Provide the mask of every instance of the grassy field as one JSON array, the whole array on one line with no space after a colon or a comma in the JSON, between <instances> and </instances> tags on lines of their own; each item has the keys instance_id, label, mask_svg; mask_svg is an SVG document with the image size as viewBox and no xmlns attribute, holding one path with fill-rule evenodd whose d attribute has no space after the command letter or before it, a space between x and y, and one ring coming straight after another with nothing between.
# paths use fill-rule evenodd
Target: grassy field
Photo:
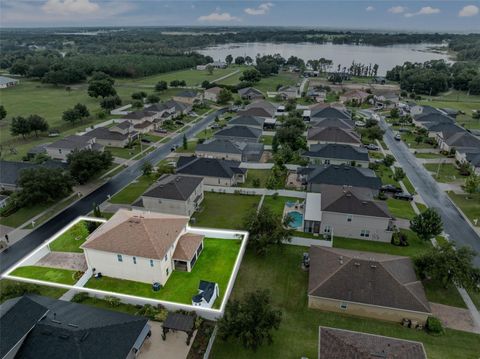
<instances>
[{"instance_id":1,"label":"grassy field","mask_svg":"<svg viewBox=\"0 0 480 359\"><path fill-rule=\"evenodd\" d=\"M432 247L430 242L426 242L422 240L413 232L411 230L401 229L400 231L407 235L409 245L405 247L397 246L387 243L339 237L334 237L333 247L355 250L389 254L394 255L400 255L413 257L431 248Z\"/></svg>"},{"instance_id":2,"label":"grassy field","mask_svg":"<svg viewBox=\"0 0 480 359\"><path fill-rule=\"evenodd\" d=\"M205 192L203 201L201 205L202 209L194 214L195 221L194 226L205 227L235 229L242 229L244 217L250 210L257 208L258 204L260 200L260 196L255 196L235 194L223 194L219 193Z\"/></svg>"},{"instance_id":3,"label":"grassy field","mask_svg":"<svg viewBox=\"0 0 480 359\"><path fill-rule=\"evenodd\" d=\"M247 174L247 178L245 182L246 183L241 184L241 187L251 188L255 187L253 183L255 179L261 180L260 181L260 185L256 187L263 188L265 188L267 180L271 174L271 170L270 170L249 169Z\"/></svg>"},{"instance_id":4,"label":"grassy field","mask_svg":"<svg viewBox=\"0 0 480 359\"><path fill-rule=\"evenodd\" d=\"M87 282L86 287L91 288L164 300L187 304L191 304L192 296L197 294L199 281L204 280L210 281L218 283L220 291L220 296L216 301L214 307L219 308L222 299L225 293L232 270L240 248L241 240L231 240L207 238L204 241L204 248L193 268L191 272L173 271L165 286L158 292L153 292L151 284L106 277L100 279L92 278Z\"/></svg>"},{"instance_id":5,"label":"grassy field","mask_svg":"<svg viewBox=\"0 0 480 359\"><path fill-rule=\"evenodd\" d=\"M68 290L59 288L42 285L36 285L8 279L2 279L0 282L0 304L9 299L17 297L21 293L31 293L54 298L58 299Z\"/></svg>"},{"instance_id":6,"label":"grassy field","mask_svg":"<svg viewBox=\"0 0 480 359\"><path fill-rule=\"evenodd\" d=\"M49 245L51 251L66 252L72 252L83 253L83 251L79 246L84 243L89 234L86 223L85 221L81 221L74 225L74 226L64 233L51 243Z\"/></svg>"},{"instance_id":7,"label":"grassy field","mask_svg":"<svg viewBox=\"0 0 480 359\"><path fill-rule=\"evenodd\" d=\"M289 197L279 196L273 197L275 196L265 196L262 206L264 207L268 207L276 214L281 216L283 213L286 201L287 202L294 202L298 201L303 202L304 200L299 198Z\"/></svg>"},{"instance_id":8,"label":"grassy field","mask_svg":"<svg viewBox=\"0 0 480 359\"><path fill-rule=\"evenodd\" d=\"M231 298L239 299L246 293L261 289L269 290L274 308L282 311L282 320L279 330L273 332L273 345L263 345L255 352L244 349L238 341L233 338L226 342L218 338L213 345L212 358L254 359L259 358L298 358L303 357L314 358L318 357L318 327L322 325L424 342L429 359L466 358L473 359L478 357L480 350L480 336L469 333L447 329L444 336L432 336L423 331L411 330L398 324L326 312L307 308L308 272L301 271L300 264L305 247L286 245L272 247L271 251L265 256L257 256L251 251L246 251Z\"/></svg>"},{"instance_id":9,"label":"grassy field","mask_svg":"<svg viewBox=\"0 0 480 359\"><path fill-rule=\"evenodd\" d=\"M469 219L471 223L475 225L474 219L478 220L476 226L480 226L480 193L474 194L457 194L450 191L448 194L450 198L462 211Z\"/></svg>"},{"instance_id":10,"label":"grassy field","mask_svg":"<svg viewBox=\"0 0 480 359\"><path fill-rule=\"evenodd\" d=\"M269 76L271 77L262 78L259 82L254 85L255 88L261 91L266 95L266 92L276 92L277 86L281 85L282 86L295 85L299 80L298 74L286 72L282 72L277 75Z\"/></svg>"},{"instance_id":11,"label":"grassy field","mask_svg":"<svg viewBox=\"0 0 480 359\"><path fill-rule=\"evenodd\" d=\"M141 195L156 181L157 177L153 175L145 176L145 175L140 177L134 182L129 185L113 196L109 201L110 203L119 204L131 204Z\"/></svg>"},{"instance_id":12,"label":"grassy field","mask_svg":"<svg viewBox=\"0 0 480 359\"><path fill-rule=\"evenodd\" d=\"M72 285L77 281L74 278L75 271L71 270L62 269L45 267L37 266L25 266L17 268L9 275L15 276L41 280L51 282Z\"/></svg>"},{"instance_id":13,"label":"grassy field","mask_svg":"<svg viewBox=\"0 0 480 359\"><path fill-rule=\"evenodd\" d=\"M409 201L402 200L390 198L386 200L388 208L392 215L397 218L402 218L412 220L415 215L415 213Z\"/></svg>"},{"instance_id":14,"label":"grassy field","mask_svg":"<svg viewBox=\"0 0 480 359\"><path fill-rule=\"evenodd\" d=\"M432 173L432 175L436 181L444 183L454 182L454 181L465 178L460 175L459 171L455 165L450 163L444 164L424 164L424 166L428 171Z\"/></svg>"}]
</instances>

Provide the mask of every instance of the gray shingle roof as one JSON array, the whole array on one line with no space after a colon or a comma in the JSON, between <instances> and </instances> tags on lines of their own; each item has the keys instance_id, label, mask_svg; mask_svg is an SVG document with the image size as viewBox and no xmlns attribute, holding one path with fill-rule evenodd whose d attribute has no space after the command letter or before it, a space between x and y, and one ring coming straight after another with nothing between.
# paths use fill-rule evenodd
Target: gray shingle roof
<instances>
[{"instance_id":1,"label":"gray shingle roof","mask_svg":"<svg viewBox=\"0 0 480 359\"><path fill-rule=\"evenodd\" d=\"M326 141L331 142L340 143L361 144L360 136L352 130L336 127L313 127L308 130L307 135L307 140L314 141Z\"/></svg>"},{"instance_id":2,"label":"gray shingle roof","mask_svg":"<svg viewBox=\"0 0 480 359\"><path fill-rule=\"evenodd\" d=\"M369 188L377 190L381 187L382 183L380 179L376 177L375 172L369 169L365 168L354 167L341 164L343 165L324 165L312 167L306 167L298 169L298 173L307 175L307 183L322 184L327 184L341 186L348 186Z\"/></svg>"},{"instance_id":3,"label":"gray shingle roof","mask_svg":"<svg viewBox=\"0 0 480 359\"><path fill-rule=\"evenodd\" d=\"M244 138L259 139L262 134L262 130L253 127L236 125L234 126L228 127L219 131L214 134L214 137L233 137Z\"/></svg>"},{"instance_id":4,"label":"gray shingle roof","mask_svg":"<svg viewBox=\"0 0 480 359\"><path fill-rule=\"evenodd\" d=\"M84 136L88 138L93 138L107 140L117 140L122 141L127 139L131 136L137 133L138 132L132 132L125 134L119 133L121 132L111 131L110 129L103 127L99 127L97 128L92 130L83 135Z\"/></svg>"},{"instance_id":5,"label":"gray shingle roof","mask_svg":"<svg viewBox=\"0 0 480 359\"><path fill-rule=\"evenodd\" d=\"M189 90L186 90L181 92L174 96L178 97L193 98L195 98L198 94L198 92Z\"/></svg>"},{"instance_id":6,"label":"gray shingle roof","mask_svg":"<svg viewBox=\"0 0 480 359\"><path fill-rule=\"evenodd\" d=\"M89 144L90 138L88 137L76 135L70 135L46 146L47 148L51 148L74 149L82 149L88 146Z\"/></svg>"},{"instance_id":7,"label":"gray shingle roof","mask_svg":"<svg viewBox=\"0 0 480 359\"><path fill-rule=\"evenodd\" d=\"M330 158L346 160L357 161L369 161L368 151L367 149L349 145L339 144L315 144L310 147L310 150L303 153L304 156L313 157Z\"/></svg>"},{"instance_id":8,"label":"gray shingle roof","mask_svg":"<svg viewBox=\"0 0 480 359\"><path fill-rule=\"evenodd\" d=\"M430 307L421 282L417 280L411 258L384 254L315 246L311 246L309 251L310 257L309 282L308 295L315 297L320 297L379 306L427 313L431 312Z\"/></svg>"},{"instance_id":9,"label":"gray shingle roof","mask_svg":"<svg viewBox=\"0 0 480 359\"><path fill-rule=\"evenodd\" d=\"M36 168L40 167L55 168L59 168L66 169L68 164L57 161L48 160L40 164L32 163L28 162L6 161L1 160L0 163L0 183L4 185L8 185L12 186L16 185L18 179L22 170Z\"/></svg>"},{"instance_id":10,"label":"gray shingle roof","mask_svg":"<svg viewBox=\"0 0 480 359\"><path fill-rule=\"evenodd\" d=\"M241 96L245 96L253 94L254 95L264 96L263 95L263 94L260 90L250 87L246 87L248 88L243 88L238 90L238 94Z\"/></svg>"},{"instance_id":11,"label":"gray shingle roof","mask_svg":"<svg viewBox=\"0 0 480 359\"><path fill-rule=\"evenodd\" d=\"M146 117L151 117L155 115L156 113L151 111L143 110L139 111L135 111L128 114L122 117L122 118L127 119L142 119Z\"/></svg>"},{"instance_id":12,"label":"gray shingle roof","mask_svg":"<svg viewBox=\"0 0 480 359\"><path fill-rule=\"evenodd\" d=\"M204 176L226 178L233 178L235 173L245 173L247 170L239 168L240 162L236 161L223 160L207 158L202 158L181 156L178 160L176 173L181 174L187 174L199 176Z\"/></svg>"},{"instance_id":13,"label":"gray shingle roof","mask_svg":"<svg viewBox=\"0 0 480 359\"><path fill-rule=\"evenodd\" d=\"M27 336L16 357L23 358L49 358L53 359L68 358L74 359L89 358L126 358L138 338L148 323L146 318L131 315L97 308L90 306L34 295L24 296L25 303L48 310L46 317L38 322L33 329ZM18 320L23 320L24 313L17 310L18 315L8 322L2 319L2 336L13 328L18 328ZM25 313L29 312L29 308L25 308ZM16 303L22 304L22 299ZM16 310L14 305L10 310Z\"/></svg>"},{"instance_id":14,"label":"gray shingle roof","mask_svg":"<svg viewBox=\"0 0 480 359\"><path fill-rule=\"evenodd\" d=\"M321 118L340 119L351 119L350 115L346 110L342 110L334 107L326 107L318 110L312 110L311 117L312 118Z\"/></svg>"},{"instance_id":15,"label":"gray shingle roof","mask_svg":"<svg viewBox=\"0 0 480 359\"><path fill-rule=\"evenodd\" d=\"M158 180L150 189L141 196L176 200L187 200L202 182L202 178L197 177L174 175L166 175Z\"/></svg>"},{"instance_id":16,"label":"gray shingle roof","mask_svg":"<svg viewBox=\"0 0 480 359\"><path fill-rule=\"evenodd\" d=\"M441 113L435 112L431 112L433 113L422 114L415 116L415 121L419 122L426 123L428 122L437 124L440 123L454 123L455 121L454 119Z\"/></svg>"},{"instance_id":17,"label":"gray shingle roof","mask_svg":"<svg viewBox=\"0 0 480 359\"><path fill-rule=\"evenodd\" d=\"M228 124L231 125L256 126L263 127L264 122L264 118L252 116L237 116L230 120Z\"/></svg>"},{"instance_id":18,"label":"gray shingle roof","mask_svg":"<svg viewBox=\"0 0 480 359\"><path fill-rule=\"evenodd\" d=\"M459 132L452 134L446 138L444 138L445 142L450 146L456 147L457 148L465 147L470 148L479 148L480 150L480 139L479 139L468 132L466 131L462 131L464 132Z\"/></svg>"},{"instance_id":19,"label":"gray shingle roof","mask_svg":"<svg viewBox=\"0 0 480 359\"><path fill-rule=\"evenodd\" d=\"M375 358L392 359L427 359L427 357L422 343L389 337L352 331L334 328L320 327L319 352L319 358L324 359L352 358L359 359L371 359Z\"/></svg>"},{"instance_id":20,"label":"gray shingle roof","mask_svg":"<svg viewBox=\"0 0 480 359\"><path fill-rule=\"evenodd\" d=\"M152 104L144 109L147 111L154 112L161 112L163 111L172 109L174 106L175 108L174 104L165 102L163 103L158 103Z\"/></svg>"},{"instance_id":21,"label":"gray shingle roof","mask_svg":"<svg viewBox=\"0 0 480 359\"><path fill-rule=\"evenodd\" d=\"M242 149L236 144L237 143L227 139L218 139L214 138L196 146L196 151L203 152L227 153L232 154L242 154Z\"/></svg>"},{"instance_id":22,"label":"gray shingle roof","mask_svg":"<svg viewBox=\"0 0 480 359\"><path fill-rule=\"evenodd\" d=\"M310 120L313 122L313 127L335 127L347 129L353 129L355 125L353 120L345 119L326 118L316 119L314 118Z\"/></svg>"},{"instance_id":23,"label":"gray shingle roof","mask_svg":"<svg viewBox=\"0 0 480 359\"><path fill-rule=\"evenodd\" d=\"M166 101L165 104L167 106L174 107L176 112L182 112L188 110L191 106L188 105L171 99L171 100Z\"/></svg>"},{"instance_id":24,"label":"gray shingle roof","mask_svg":"<svg viewBox=\"0 0 480 359\"><path fill-rule=\"evenodd\" d=\"M322 210L324 211L357 215L361 215L374 217L393 218L389 211L385 202L369 200L358 194L359 190L344 189L338 186L335 190L331 189L326 192L322 192Z\"/></svg>"}]
</instances>

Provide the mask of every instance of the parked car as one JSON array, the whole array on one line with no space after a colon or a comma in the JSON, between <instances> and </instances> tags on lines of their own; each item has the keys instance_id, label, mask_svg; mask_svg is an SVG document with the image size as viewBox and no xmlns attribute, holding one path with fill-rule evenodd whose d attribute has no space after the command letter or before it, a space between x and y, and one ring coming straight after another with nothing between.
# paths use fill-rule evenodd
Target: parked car
<instances>
[{"instance_id":1,"label":"parked car","mask_svg":"<svg viewBox=\"0 0 480 359\"><path fill-rule=\"evenodd\" d=\"M170 152L174 152L179 146L177 145L173 145L175 146L172 146L170 150L172 151Z\"/></svg>"},{"instance_id":2,"label":"parked car","mask_svg":"<svg viewBox=\"0 0 480 359\"><path fill-rule=\"evenodd\" d=\"M374 151L378 151L379 150L379 146L378 146L374 144L367 144L365 147L366 149Z\"/></svg>"},{"instance_id":3,"label":"parked car","mask_svg":"<svg viewBox=\"0 0 480 359\"><path fill-rule=\"evenodd\" d=\"M168 131L162 128L158 129L157 129L154 131L160 133L164 134L168 133Z\"/></svg>"},{"instance_id":4,"label":"parked car","mask_svg":"<svg viewBox=\"0 0 480 359\"><path fill-rule=\"evenodd\" d=\"M395 140L397 141L401 141L401 135L400 134L396 134L394 137Z\"/></svg>"},{"instance_id":5,"label":"parked car","mask_svg":"<svg viewBox=\"0 0 480 359\"><path fill-rule=\"evenodd\" d=\"M388 185L382 185L380 189L380 191L384 192L395 193L393 194L402 193L402 189L390 184L386 184Z\"/></svg>"},{"instance_id":6,"label":"parked car","mask_svg":"<svg viewBox=\"0 0 480 359\"><path fill-rule=\"evenodd\" d=\"M401 193L396 193L392 196L396 199L411 201L413 200L413 196L409 194L404 192L399 192Z\"/></svg>"},{"instance_id":7,"label":"parked car","mask_svg":"<svg viewBox=\"0 0 480 359\"><path fill-rule=\"evenodd\" d=\"M146 143L148 144L152 142L151 140L144 138L143 139L142 137L141 142Z\"/></svg>"},{"instance_id":8,"label":"parked car","mask_svg":"<svg viewBox=\"0 0 480 359\"><path fill-rule=\"evenodd\" d=\"M355 125L358 127L365 127L366 123L365 125L365 122L361 121L355 121Z\"/></svg>"}]
</instances>

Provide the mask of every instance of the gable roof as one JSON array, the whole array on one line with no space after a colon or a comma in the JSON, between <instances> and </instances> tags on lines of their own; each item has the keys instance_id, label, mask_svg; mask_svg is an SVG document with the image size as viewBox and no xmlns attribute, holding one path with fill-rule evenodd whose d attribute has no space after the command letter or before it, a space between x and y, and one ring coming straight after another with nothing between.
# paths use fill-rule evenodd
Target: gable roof
<instances>
[{"instance_id":1,"label":"gable roof","mask_svg":"<svg viewBox=\"0 0 480 359\"><path fill-rule=\"evenodd\" d=\"M144 333L148 319L123 313L36 295L28 295L21 298L14 299L16 302L10 310L14 310L17 314L10 323L2 322L2 337L15 328L19 328L18 324L25 321L31 314L30 306L39 308L39 313L46 311L46 316L37 322L20 347L17 357L24 358L50 358L54 359L69 358L73 359L90 358L127 358L130 352L140 335ZM25 303L29 303L26 308Z\"/></svg>"},{"instance_id":2,"label":"gable roof","mask_svg":"<svg viewBox=\"0 0 480 359\"><path fill-rule=\"evenodd\" d=\"M432 122L428 122L423 125L427 128L428 132L434 132L441 133L443 137L446 137L458 132L464 132L465 130L459 126L453 123L449 122L442 122L438 123Z\"/></svg>"},{"instance_id":3,"label":"gable roof","mask_svg":"<svg viewBox=\"0 0 480 359\"><path fill-rule=\"evenodd\" d=\"M463 147L472 148L479 148L480 150L480 139L479 139L468 132L466 131L461 131L463 132L458 132L444 138L445 142L450 146L459 147L459 148Z\"/></svg>"},{"instance_id":4,"label":"gable roof","mask_svg":"<svg viewBox=\"0 0 480 359\"><path fill-rule=\"evenodd\" d=\"M162 102L164 103L158 103L152 104L145 108L146 111L155 112L160 112L168 110L170 110L176 106L172 103L166 102Z\"/></svg>"},{"instance_id":5,"label":"gable roof","mask_svg":"<svg viewBox=\"0 0 480 359\"><path fill-rule=\"evenodd\" d=\"M53 168L58 168L65 169L69 166L65 163L61 162L52 160L48 160L40 164L28 162L12 161L8 161L0 160L0 183L4 185L15 186L20 176L22 170L36 168L40 167Z\"/></svg>"},{"instance_id":6,"label":"gable roof","mask_svg":"<svg viewBox=\"0 0 480 359\"><path fill-rule=\"evenodd\" d=\"M187 225L189 218L185 216L179 216L167 214L120 209L106 222L99 227L88 237L86 242L81 247L83 248L154 259L162 259L170 247L176 240Z\"/></svg>"},{"instance_id":7,"label":"gable roof","mask_svg":"<svg viewBox=\"0 0 480 359\"><path fill-rule=\"evenodd\" d=\"M346 160L359 161L369 161L368 150L360 147L343 144L335 144L329 143L327 144L314 144L310 146L310 150L303 153L304 156L312 157L331 158Z\"/></svg>"},{"instance_id":8,"label":"gable roof","mask_svg":"<svg viewBox=\"0 0 480 359\"><path fill-rule=\"evenodd\" d=\"M240 115L242 116L237 116L231 119L228 123L228 125L235 125L252 126L256 126L263 127L264 121L265 121L263 117L248 116Z\"/></svg>"},{"instance_id":9,"label":"gable roof","mask_svg":"<svg viewBox=\"0 0 480 359\"><path fill-rule=\"evenodd\" d=\"M312 122L312 127L319 127L317 128L324 127L334 127L346 129L354 129L354 121L349 119L345 119L325 118L321 118L319 119L313 119L309 120Z\"/></svg>"},{"instance_id":10,"label":"gable roof","mask_svg":"<svg viewBox=\"0 0 480 359\"><path fill-rule=\"evenodd\" d=\"M113 131L107 128L103 127L98 127L88 132L83 135L87 138L91 138L107 140L117 140L122 141L127 139L131 136L137 133L136 131L128 132L130 133L123 134L119 132ZM124 128L125 128L125 124L121 127L120 127L121 123L120 125L115 127ZM147 122L149 121L144 121ZM134 126L137 127L139 126Z\"/></svg>"},{"instance_id":11,"label":"gable roof","mask_svg":"<svg viewBox=\"0 0 480 359\"><path fill-rule=\"evenodd\" d=\"M228 139L223 139L213 138L205 142L196 146L196 152L209 152L222 153L237 154L241 154L242 152L241 148L234 142Z\"/></svg>"},{"instance_id":12,"label":"gable roof","mask_svg":"<svg viewBox=\"0 0 480 359\"><path fill-rule=\"evenodd\" d=\"M312 109L311 118L322 118L343 119L351 119L351 117L349 113L345 110L330 106L322 108L321 108L317 110L313 108Z\"/></svg>"},{"instance_id":13,"label":"gable roof","mask_svg":"<svg viewBox=\"0 0 480 359\"><path fill-rule=\"evenodd\" d=\"M180 112L186 111L187 109L191 108L191 106L181 102L171 99L165 102L166 107L167 106L176 108L175 109L175 111Z\"/></svg>"},{"instance_id":14,"label":"gable roof","mask_svg":"<svg viewBox=\"0 0 480 359\"><path fill-rule=\"evenodd\" d=\"M360 189L344 189L340 187L331 188L327 191L322 192L322 210L324 211L374 217L389 218L393 218L389 211L385 202L375 201L367 199L368 193L364 195L362 194Z\"/></svg>"},{"instance_id":15,"label":"gable roof","mask_svg":"<svg viewBox=\"0 0 480 359\"><path fill-rule=\"evenodd\" d=\"M361 140L358 134L352 130L343 128L335 127L314 127L307 130L307 140L314 141L327 141L337 143L339 142L342 143L361 144Z\"/></svg>"},{"instance_id":16,"label":"gable roof","mask_svg":"<svg viewBox=\"0 0 480 359\"><path fill-rule=\"evenodd\" d=\"M438 124L439 123L452 123L452 125L455 121L454 119L441 113L437 112L432 112L426 114L422 113L416 116L415 117L415 121L425 123L429 122Z\"/></svg>"},{"instance_id":17,"label":"gable roof","mask_svg":"<svg viewBox=\"0 0 480 359\"><path fill-rule=\"evenodd\" d=\"M71 135L47 145L46 148L50 148L73 149L82 149L90 145L90 143L91 139L88 137L76 135Z\"/></svg>"},{"instance_id":18,"label":"gable roof","mask_svg":"<svg viewBox=\"0 0 480 359\"><path fill-rule=\"evenodd\" d=\"M307 183L322 184L327 184L341 186L348 186L369 188L377 190L381 187L382 183L380 179L375 174L375 172L367 168L354 167L342 164L343 165L326 165L307 167L298 169L298 172L307 176Z\"/></svg>"},{"instance_id":19,"label":"gable roof","mask_svg":"<svg viewBox=\"0 0 480 359\"><path fill-rule=\"evenodd\" d=\"M238 115L254 116L265 117L273 117L275 114L276 110L276 106L267 101L263 100L259 100L251 103L245 107L245 110L241 111L238 112Z\"/></svg>"},{"instance_id":20,"label":"gable roof","mask_svg":"<svg viewBox=\"0 0 480 359\"><path fill-rule=\"evenodd\" d=\"M241 96L246 96L252 94L256 95L263 96L263 93L259 90L252 87L247 87L238 90L238 94Z\"/></svg>"},{"instance_id":21,"label":"gable roof","mask_svg":"<svg viewBox=\"0 0 480 359\"><path fill-rule=\"evenodd\" d=\"M219 131L214 134L214 137L233 137L246 138L259 139L262 134L262 130L257 128L247 126L233 125L235 126L228 127Z\"/></svg>"},{"instance_id":22,"label":"gable roof","mask_svg":"<svg viewBox=\"0 0 480 359\"><path fill-rule=\"evenodd\" d=\"M142 196L148 197L168 199L186 201L202 182L202 178L192 176L170 175L165 175L158 180L152 187L145 192Z\"/></svg>"},{"instance_id":23,"label":"gable roof","mask_svg":"<svg viewBox=\"0 0 480 359\"><path fill-rule=\"evenodd\" d=\"M236 161L223 160L210 158L192 157L180 156L177 163L177 168L176 172L180 174L188 174L200 176L227 178L233 178L236 173L245 173L247 170L239 168L240 162Z\"/></svg>"},{"instance_id":24,"label":"gable roof","mask_svg":"<svg viewBox=\"0 0 480 359\"><path fill-rule=\"evenodd\" d=\"M422 284L417 279L411 259L407 257L368 252L364 252L349 250L316 246L311 246L309 251L310 257L309 282L308 292L310 296L334 299L379 306L427 313L431 312Z\"/></svg>"},{"instance_id":25,"label":"gable roof","mask_svg":"<svg viewBox=\"0 0 480 359\"><path fill-rule=\"evenodd\" d=\"M156 113L156 112L145 110L139 110L141 111L137 111L131 112L126 115L122 116L122 118L127 119L142 119L146 117L151 117L155 115Z\"/></svg>"},{"instance_id":26,"label":"gable roof","mask_svg":"<svg viewBox=\"0 0 480 359\"><path fill-rule=\"evenodd\" d=\"M190 90L185 90L175 95L176 97L193 98L197 97L198 93L198 92Z\"/></svg>"},{"instance_id":27,"label":"gable roof","mask_svg":"<svg viewBox=\"0 0 480 359\"><path fill-rule=\"evenodd\" d=\"M204 91L210 93L217 95L221 92L222 88L217 86L215 87L209 88Z\"/></svg>"},{"instance_id":28,"label":"gable roof","mask_svg":"<svg viewBox=\"0 0 480 359\"><path fill-rule=\"evenodd\" d=\"M359 359L371 359L375 358L392 359L427 359L423 344L421 342L411 341L395 338L340 329L320 326L319 335L319 358L324 359L352 358Z\"/></svg>"},{"instance_id":29,"label":"gable roof","mask_svg":"<svg viewBox=\"0 0 480 359\"><path fill-rule=\"evenodd\" d=\"M190 233L186 233L180 237L172 257L175 260L190 261L194 256L196 252L205 237L202 235Z\"/></svg>"}]
</instances>

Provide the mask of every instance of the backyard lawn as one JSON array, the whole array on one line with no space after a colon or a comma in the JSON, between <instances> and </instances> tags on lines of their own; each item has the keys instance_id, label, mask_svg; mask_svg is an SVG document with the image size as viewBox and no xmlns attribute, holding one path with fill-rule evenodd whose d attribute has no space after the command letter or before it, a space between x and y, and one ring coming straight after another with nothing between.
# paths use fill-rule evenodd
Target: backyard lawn
<instances>
[{"instance_id":1,"label":"backyard lawn","mask_svg":"<svg viewBox=\"0 0 480 359\"><path fill-rule=\"evenodd\" d=\"M58 288L45 285L38 285L16 281L8 279L2 279L0 282L0 304L6 300L14 298L24 293L26 294L28 293L41 295L58 299L67 291L66 289Z\"/></svg>"},{"instance_id":2,"label":"backyard lawn","mask_svg":"<svg viewBox=\"0 0 480 359\"><path fill-rule=\"evenodd\" d=\"M220 291L220 296L216 301L214 307L219 308L227 287L240 247L241 241L237 240L206 238L204 241L204 248L191 272L173 271L165 286L158 292L153 292L151 284L106 277L100 279L92 278L87 282L86 287L91 288L127 294L187 304L191 304L192 296L198 293L199 280L205 280L218 283Z\"/></svg>"},{"instance_id":3,"label":"backyard lawn","mask_svg":"<svg viewBox=\"0 0 480 359\"><path fill-rule=\"evenodd\" d=\"M424 166L427 170L427 171L431 172L433 177L439 182L446 183L452 182L464 178L459 172L455 165L450 163L444 164L424 164Z\"/></svg>"},{"instance_id":4,"label":"backyard lawn","mask_svg":"<svg viewBox=\"0 0 480 359\"><path fill-rule=\"evenodd\" d=\"M119 204L131 204L141 195L156 181L157 177L154 175L143 175L129 185L113 196L109 201L110 203Z\"/></svg>"},{"instance_id":5,"label":"backyard lawn","mask_svg":"<svg viewBox=\"0 0 480 359\"><path fill-rule=\"evenodd\" d=\"M261 188L265 188L267 180L271 174L271 170L249 169L247 174L247 178L245 182L246 183L241 184L240 187L252 188L256 187ZM260 180L260 184L258 186L254 186L254 182L255 178L256 179Z\"/></svg>"},{"instance_id":6,"label":"backyard lawn","mask_svg":"<svg viewBox=\"0 0 480 359\"><path fill-rule=\"evenodd\" d=\"M261 138L260 142L264 144L265 145L272 145L273 139L274 136L273 136L263 135L265 136L261 136Z\"/></svg>"},{"instance_id":7,"label":"backyard lawn","mask_svg":"<svg viewBox=\"0 0 480 359\"><path fill-rule=\"evenodd\" d=\"M476 359L480 350L480 336L469 333L447 329L444 336L432 336L423 331L418 331L403 327L399 324L380 321L309 309L307 305L308 272L302 271L300 265L305 247L286 245L271 248L266 256L257 256L250 250L246 251L232 295L233 299L239 299L246 293L261 289L269 290L273 306L282 311L282 320L279 330L273 332L273 345L264 345L256 351L245 350L238 341L233 338L225 342L218 338L213 345L212 358L243 358L247 359L262 358L298 358L303 357L314 358L318 357L318 329L320 325L382 335L423 342L429 359L466 358Z\"/></svg>"},{"instance_id":8,"label":"backyard lawn","mask_svg":"<svg viewBox=\"0 0 480 359\"><path fill-rule=\"evenodd\" d=\"M386 200L388 208L392 215L397 218L402 218L412 220L415 215L415 213L409 201L402 200L390 198Z\"/></svg>"},{"instance_id":9,"label":"backyard lawn","mask_svg":"<svg viewBox=\"0 0 480 359\"><path fill-rule=\"evenodd\" d=\"M383 164L380 164L377 170L375 170L376 175L381 179L383 185L384 184L391 184L400 187L399 183L393 177L393 173L391 169Z\"/></svg>"},{"instance_id":10,"label":"backyard lawn","mask_svg":"<svg viewBox=\"0 0 480 359\"><path fill-rule=\"evenodd\" d=\"M62 269L45 267L37 266L25 266L17 268L9 275L15 276L46 281L51 282L72 285L77 281L74 277L75 271L71 270Z\"/></svg>"},{"instance_id":11,"label":"backyard lawn","mask_svg":"<svg viewBox=\"0 0 480 359\"><path fill-rule=\"evenodd\" d=\"M450 198L462 211L469 219L471 223L475 225L475 220L477 220L476 226L480 226L480 193L474 194L457 194L451 191L448 194Z\"/></svg>"},{"instance_id":12,"label":"backyard lawn","mask_svg":"<svg viewBox=\"0 0 480 359\"><path fill-rule=\"evenodd\" d=\"M195 219L194 226L203 227L235 229L242 229L244 218L252 209L256 209L260 200L260 196L255 196L235 194L225 194L209 192L205 192L200 212L195 212L193 216Z\"/></svg>"},{"instance_id":13,"label":"backyard lawn","mask_svg":"<svg viewBox=\"0 0 480 359\"><path fill-rule=\"evenodd\" d=\"M49 244L50 251L67 252L72 252L83 253L83 251L79 246L84 243L89 234L89 232L85 221L80 221L60 236L55 240Z\"/></svg>"},{"instance_id":14,"label":"backyard lawn","mask_svg":"<svg viewBox=\"0 0 480 359\"><path fill-rule=\"evenodd\" d=\"M270 208L274 213L279 215L283 215L284 208L286 202L294 202L299 201L303 203L304 199L291 197L277 196L265 196L262 206Z\"/></svg>"}]
</instances>

